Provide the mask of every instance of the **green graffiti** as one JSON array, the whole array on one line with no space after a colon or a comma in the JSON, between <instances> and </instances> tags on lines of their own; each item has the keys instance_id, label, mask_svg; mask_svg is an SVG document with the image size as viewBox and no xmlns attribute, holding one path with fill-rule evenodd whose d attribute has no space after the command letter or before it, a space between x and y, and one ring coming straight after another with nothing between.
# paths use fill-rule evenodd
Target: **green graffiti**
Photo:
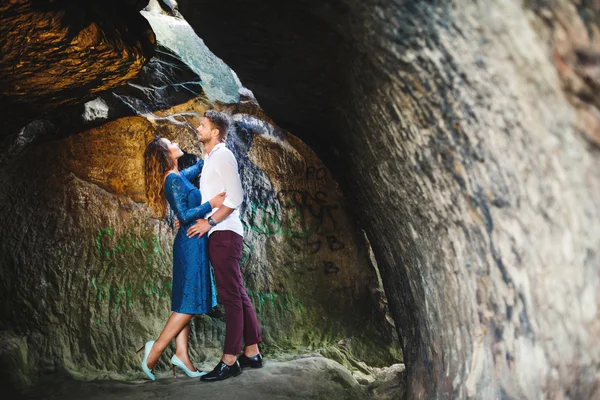
<instances>
[{"instance_id":1,"label":"green graffiti","mask_svg":"<svg viewBox=\"0 0 600 400\"><path fill-rule=\"evenodd\" d=\"M95 241L96 247L101 257L105 255L104 254L102 244L102 237L105 236L112 238L114 235L114 230L108 227L107 228L103 228L99 229L96 235Z\"/></svg>"},{"instance_id":2,"label":"green graffiti","mask_svg":"<svg viewBox=\"0 0 600 400\"><path fill-rule=\"evenodd\" d=\"M153 259L153 255L161 252L161 249L159 239L157 235L149 235L145 237L140 237L132 233L124 235L116 239L114 245L110 246L106 244L106 239L110 239L114 238L114 230L109 227L105 227L98 230L96 234L95 241L96 248L101 258L106 258L137 252L141 252L147 256L150 261Z\"/></svg>"},{"instance_id":3,"label":"green graffiti","mask_svg":"<svg viewBox=\"0 0 600 400\"><path fill-rule=\"evenodd\" d=\"M255 246L248 243L244 241L243 243L243 247L242 256L240 260L240 266L245 267L250 260Z\"/></svg>"},{"instance_id":4,"label":"green graffiti","mask_svg":"<svg viewBox=\"0 0 600 400\"><path fill-rule=\"evenodd\" d=\"M325 204L312 205L302 204L292 199L285 203L285 208L289 210L290 214L287 220L284 224L283 234L288 237L293 238L308 238L315 234L323 235L339 233L337 222L334 216L339 207L337 205Z\"/></svg>"},{"instance_id":5,"label":"green graffiti","mask_svg":"<svg viewBox=\"0 0 600 400\"><path fill-rule=\"evenodd\" d=\"M331 234L336 234L340 231L336 217L339 209L339 205L327 203L327 193L321 192L311 193L307 191L291 190L281 190L277 196L277 200L264 204L254 202L250 204L245 213L248 228L257 233L269 236L275 235L280 233L287 237L294 238L308 238L314 234L324 235Z\"/></svg>"},{"instance_id":6,"label":"green graffiti","mask_svg":"<svg viewBox=\"0 0 600 400\"><path fill-rule=\"evenodd\" d=\"M133 305L135 300L141 297L151 297L156 296L160 298L166 298L171 296L172 286L171 281L153 282L118 284L109 283L103 284L98 283L98 279L94 276L91 281L93 289L96 291L96 298L98 302L108 301L109 304L114 304L114 312L119 311L122 305L129 307Z\"/></svg>"},{"instance_id":7,"label":"green graffiti","mask_svg":"<svg viewBox=\"0 0 600 400\"><path fill-rule=\"evenodd\" d=\"M248 216L249 224L252 230L260 234L269 235L275 235L281 231L281 221L278 203L271 203L264 205L256 203L252 203L249 208L249 212Z\"/></svg>"},{"instance_id":8,"label":"green graffiti","mask_svg":"<svg viewBox=\"0 0 600 400\"><path fill-rule=\"evenodd\" d=\"M106 299L106 292L104 286L99 285L98 286L96 282L96 278L94 275L91 282L93 287L97 292L97 299L98 301L102 301L105 297Z\"/></svg>"},{"instance_id":9,"label":"green graffiti","mask_svg":"<svg viewBox=\"0 0 600 400\"><path fill-rule=\"evenodd\" d=\"M296 299L293 295L289 294L281 295L275 292L255 292L247 288L247 292L256 310L257 314L260 314L263 310L265 304L268 304L271 309L278 309L281 311L290 311L291 308L296 309L301 313L305 311L304 306L301 301Z\"/></svg>"},{"instance_id":10,"label":"green graffiti","mask_svg":"<svg viewBox=\"0 0 600 400\"><path fill-rule=\"evenodd\" d=\"M159 237L153 234L140 235L139 233L130 232L117 236L113 227L103 227L97 231L93 241L100 261L100 274L92 276L90 290L97 303L107 303L112 312L118 312L124 308L132 307L136 300L153 297L166 298L171 297L172 285L171 281L154 282L136 278L145 266L150 270L154 269L155 256L162 252ZM138 273L131 282L125 281L122 274L117 276L117 269L129 272L134 268ZM99 326L105 321L101 318L96 318L95 325ZM116 268L126 264L128 268Z\"/></svg>"}]
</instances>

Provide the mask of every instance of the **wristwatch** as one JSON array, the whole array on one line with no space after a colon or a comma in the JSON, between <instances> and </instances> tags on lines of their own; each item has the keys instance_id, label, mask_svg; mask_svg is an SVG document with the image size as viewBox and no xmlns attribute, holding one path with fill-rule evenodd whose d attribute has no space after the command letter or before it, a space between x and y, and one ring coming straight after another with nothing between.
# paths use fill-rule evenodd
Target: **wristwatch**
<instances>
[{"instance_id":1,"label":"wristwatch","mask_svg":"<svg viewBox=\"0 0 600 400\"><path fill-rule=\"evenodd\" d=\"M209 225L213 227L217 225L217 221L216 223L213 218L211 217L213 216L209 217L208 217L207 221Z\"/></svg>"}]
</instances>

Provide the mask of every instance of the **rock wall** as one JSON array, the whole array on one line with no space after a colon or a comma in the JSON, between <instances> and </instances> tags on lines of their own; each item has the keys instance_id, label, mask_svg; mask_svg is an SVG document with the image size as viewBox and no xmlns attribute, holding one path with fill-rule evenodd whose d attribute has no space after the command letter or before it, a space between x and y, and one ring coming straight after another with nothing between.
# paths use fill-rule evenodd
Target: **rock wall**
<instances>
[{"instance_id":1,"label":"rock wall","mask_svg":"<svg viewBox=\"0 0 600 400\"><path fill-rule=\"evenodd\" d=\"M192 28L183 18L149 10L141 13L147 19L156 35L159 43L168 48L172 49L181 60L201 78L203 91L210 102L218 101L229 103L239 102L239 90L243 87L236 75L222 60L218 58L207 48L202 39L197 36Z\"/></svg>"},{"instance_id":2,"label":"rock wall","mask_svg":"<svg viewBox=\"0 0 600 400\"><path fill-rule=\"evenodd\" d=\"M13 379L13 386L23 385L38 376L62 371L80 378L125 378L138 376L139 357L134 351L143 341L157 336L169 315L171 288L171 246L175 233L169 222L155 219L144 203L142 157L145 145L156 133L178 142L190 153L202 153L193 129L207 105L201 97L149 116L124 117L66 139L38 141L3 166L0 220L0 298L4 356L17 360L6 364L13 369L3 380ZM342 341L351 354L373 365L389 365L401 357L376 270L369 257L369 245L347 210L347 204L328 170L307 146L293 136L252 115L235 113L236 105L221 105L236 121L229 143L238 157L246 195L242 213L246 232L242 268L249 293L256 307L265 342L263 350L269 354L327 347ZM220 355L224 334L222 311L194 319L191 341L192 355L199 360ZM260 115L257 105L248 102L244 108ZM12 343L25 343L18 353ZM187 155L184 162L193 162L194 157Z\"/></svg>"},{"instance_id":3,"label":"rock wall","mask_svg":"<svg viewBox=\"0 0 600 400\"><path fill-rule=\"evenodd\" d=\"M370 245L349 212L348 205L327 168L306 145L294 136L252 115L239 113L238 107L221 106L233 115L237 128L231 144L240 162L243 181L247 182L243 218L246 231L243 265L246 280L262 318L273 326L273 342L280 348L297 348L298 344L315 346L342 341L354 356L372 365L384 365L400 358L391 318L387 314L387 303L377 268L370 256ZM270 302L274 308L279 301L294 304L298 311L291 317L263 306Z\"/></svg>"},{"instance_id":4,"label":"rock wall","mask_svg":"<svg viewBox=\"0 0 600 400\"><path fill-rule=\"evenodd\" d=\"M444 2L330 0L323 2L232 1L225 3L179 0L179 9L212 50L236 71L277 125L294 133L316 152L316 157L264 117L255 120L256 111L232 111L243 105L225 106L238 120L234 146L250 188L243 216L254 247L244 258L245 276L269 336L281 349L350 335L354 352L369 354L364 338L390 337L375 273L367 260L367 249L354 222L363 227L372 246L393 319L403 343L411 398L594 398L599 396L600 324L598 316L600 221L598 133L598 5L593 0ZM19 152L2 166L2 258L2 370L16 366L13 383L26 381L29 375L55 371L129 371L137 361L125 349L161 328L157 312L168 313L168 244L173 232L166 225L153 222L144 206L136 201L135 157L121 157L141 150L141 141L157 131L178 139L191 150L194 137L185 133L185 120L162 115L155 119L125 119L79 137L34 143L31 136L49 125L44 120L31 123L16 140ZM64 34L96 28L88 21L101 20L108 36L121 32L105 2L89 2L73 14L63 13L67 1L47 3L14 1L2 6L2 23L18 17L55 22L68 51L79 39ZM0 103L7 114L5 134L58 105L91 98L99 83L72 63L80 78L71 91L33 91L3 90ZM14 78L30 89L36 73L14 74L21 61L46 65L30 55L51 49L41 38L28 47L21 41L36 35L13 35L1 64L5 84ZM362 298L380 313L362 325L374 330L361 333L328 306L350 302ZM321 159L340 186L350 212L341 225L353 226L344 237L330 234L329 212L341 197L316 159ZM193 347L217 350L222 326L216 316L195 321ZM132 42L112 35L110 43L141 60L151 39ZM107 145L120 170L97 166L96 146ZM350 258L335 254L340 244L357 253L356 268L347 278L344 263ZM312 314L304 304L327 292L322 312ZM318 321L324 333L314 336L300 321ZM262 263L251 255L272 253L277 263ZM146 37L146 27L139 25L130 38ZM282 174L272 161L278 157L288 169ZM142 9L138 1L125 1L126 9ZM172 1L162 3L171 14L177 14ZM287 321L285 338L276 321ZM61 54L49 60L73 59ZM160 268L147 272L150 262ZM36 15L50 12L56 19ZM118 273L124 264L132 270Z\"/></svg>"},{"instance_id":5,"label":"rock wall","mask_svg":"<svg viewBox=\"0 0 600 400\"><path fill-rule=\"evenodd\" d=\"M12 116L2 120L0 136L10 134L35 119L44 116L62 106L78 104L102 91L120 86L137 75L145 63L152 57L156 43L155 35L147 21L138 13L148 2L133 0L118 1L112 0L99 2L15 0L3 2L0 6L0 30L2 58L0 62L0 106L4 116Z\"/></svg>"},{"instance_id":6,"label":"rock wall","mask_svg":"<svg viewBox=\"0 0 600 400\"><path fill-rule=\"evenodd\" d=\"M261 2L257 5L242 1L219 4L181 0L178 8L211 49L234 69L272 118L307 142L333 172L373 246L393 316L402 339L411 398L590 398L599 397L600 323L598 316L600 223L600 158L596 142L597 110L596 77L597 67L597 2L474 2L352 1Z\"/></svg>"},{"instance_id":7,"label":"rock wall","mask_svg":"<svg viewBox=\"0 0 600 400\"><path fill-rule=\"evenodd\" d=\"M20 389L49 374L64 374L86 379L104 377L126 379L139 377L139 356L132 350L159 333L170 311L171 244L174 236L172 215L165 221L155 219L145 205L141 158L146 143L157 133L179 142L184 149L196 155L202 152L192 128L211 100L238 101L241 83L226 65L211 54L183 19L148 9L142 13L156 31L157 53L122 87L88 93L78 98L52 98L45 109L44 119L31 121L39 114L18 113L11 126L22 120L29 123L17 133L8 131L0 147L0 179L5 186L0 202L6 205L0 213L0 286L0 356L1 384ZM388 365L402 358L377 270L364 234L349 215L346 202L326 167L304 143L276 126L257 105L250 92L242 90L243 102L217 105L236 120L229 143L238 158L246 192L242 213L246 232L243 267L247 287L258 312L265 340L263 351L270 355L337 346L344 350L341 361L357 357L375 366ZM196 361L219 355L224 337L224 322L221 308L193 322L191 346ZM6 98L16 110L23 107L27 97L21 102ZM182 158L182 167L195 161L190 153ZM65 17L54 7L51 11L60 23ZM42 93L27 100L33 105L46 95ZM45 41L38 46L51 48L55 42ZM67 51L76 46L66 38ZM85 63L95 58L83 53ZM72 84L86 86L85 78ZM24 51L33 65L35 56ZM34 21L43 17L32 12Z\"/></svg>"}]
</instances>

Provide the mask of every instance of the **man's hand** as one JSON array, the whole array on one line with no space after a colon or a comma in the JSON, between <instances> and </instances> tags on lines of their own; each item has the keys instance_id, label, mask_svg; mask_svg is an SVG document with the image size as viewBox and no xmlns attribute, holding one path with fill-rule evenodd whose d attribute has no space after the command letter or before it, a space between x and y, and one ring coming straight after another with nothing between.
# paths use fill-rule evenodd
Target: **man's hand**
<instances>
[{"instance_id":1,"label":"man's hand","mask_svg":"<svg viewBox=\"0 0 600 400\"><path fill-rule=\"evenodd\" d=\"M189 228L187 232L187 236L191 238L197 235L199 237L203 236L203 235L209 231L211 227L206 219L199 219L196 223Z\"/></svg>"},{"instance_id":2,"label":"man's hand","mask_svg":"<svg viewBox=\"0 0 600 400\"><path fill-rule=\"evenodd\" d=\"M180 224L178 219L175 219L174 226L175 224L175 228L177 231L180 227Z\"/></svg>"}]
</instances>

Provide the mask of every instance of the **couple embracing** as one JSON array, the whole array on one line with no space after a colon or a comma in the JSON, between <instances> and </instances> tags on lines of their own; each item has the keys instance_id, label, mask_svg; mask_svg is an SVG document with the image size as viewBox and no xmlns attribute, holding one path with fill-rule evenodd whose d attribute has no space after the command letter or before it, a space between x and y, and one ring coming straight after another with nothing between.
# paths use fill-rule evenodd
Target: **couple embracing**
<instances>
[{"instance_id":1,"label":"couple embracing","mask_svg":"<svg viewBox=\"0 0 600 400\"><path fill-rule=\"evenodd\" d=\"M166 216L167 203L176 215L179 228L173 246L172 313L157 340L148 342L138 351L145 350L141 368L151 380L155 380L152 369L171 341L176 339L176 353L170 358L175 377L177 367L181 369L190 377L199 377L204 381L217 381L239 375L244 367L262 367L262 358L257 345L262 341L255 311L244 288L239 263L242 253L243 226L239 217L239 208L243 200L243 193L236 160L233 153L224 146L230 124L227 115L216 111L206 111L197 130L198 140L203 143L206 155L205 160L200 157L195 165L180 171L177 166L177 161L183 154L177 143L158 137L148 144L144 153L145 185L149 205L162 216ZM219 298L225 309L226 333L222 359L210 373L196 371L190 359L188 350L189 324L194 315L209 313L216 304L215 282ZM191 182L201 175L199 191ZM242 348L242 336L246 347L238 358Z\"/></svg>"}]
</instances>

